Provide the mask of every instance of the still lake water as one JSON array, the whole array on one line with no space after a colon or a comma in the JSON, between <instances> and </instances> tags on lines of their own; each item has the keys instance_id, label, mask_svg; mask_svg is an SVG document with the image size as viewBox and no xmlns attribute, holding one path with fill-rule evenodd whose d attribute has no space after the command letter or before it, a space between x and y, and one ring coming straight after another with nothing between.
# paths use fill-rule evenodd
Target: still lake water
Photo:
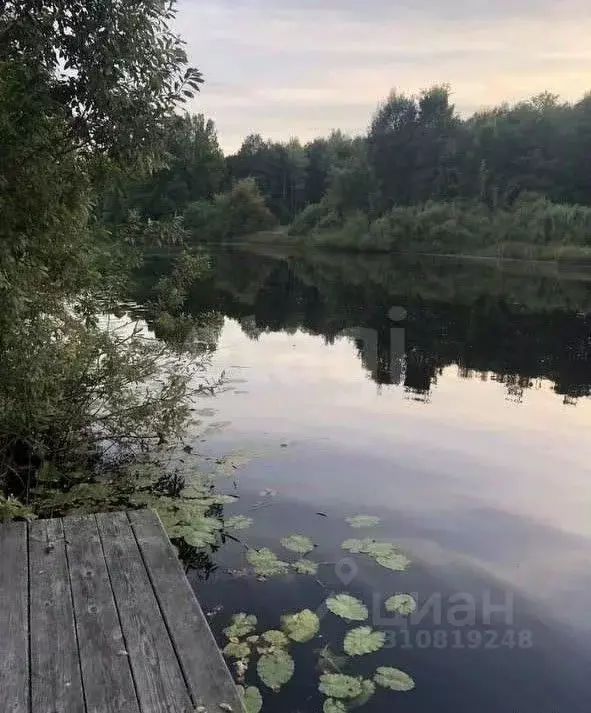
<instances>
[{"instance_id":1,"label":"still lake water","mask_svg":"<svg viewBox=\"0 0 591 713\"><path fill-rule=\"evenodd\" d=\"M213 257L213 279L196 287L190 299L193 313L208 310L213 373L226 372L231 388L207 403L226 426L199 444L200 451L215 455L237 452L245 455L235 477L239 501L224 510L254 516L255 525L237 536L251 547L267 546L289 561L278 539L293 532L309 535L318 546L309 558L322 563L317 577L294 575L261 581L251 576L234 576L245 564L242 545L231 542L214 554L217 568L206 581L193 572L192 580L205 610L224 607L210 619L220 642L232 612L256 613L262 630L278 627L282 613L318 608L330 592L349 592L368 604L372 626L387 632L386 648L348 664L347 673L370 676L377 666L397 666L413 676L417 688L406 694L380 690L362 710L453 713L584 713L591 707L591 271L561 272L546 266L318 254L306 257L225 252ZM315 651L326 645L340 653L346 624L328 612L322 620L321 639L293 647L296 675L277 695L266 690L264 712L322 711ZM405 573L392 572L339 547L346 538L368 536L397 543L413 562ZM424 618L404 623L385 616L383 601L396 592L413 592L421 605L432 602ZM382 523L370 531L351 529L344 518L361 513L379 516ZM252 669L247 680L265 691Z\"/></svg>"}]
</instances>

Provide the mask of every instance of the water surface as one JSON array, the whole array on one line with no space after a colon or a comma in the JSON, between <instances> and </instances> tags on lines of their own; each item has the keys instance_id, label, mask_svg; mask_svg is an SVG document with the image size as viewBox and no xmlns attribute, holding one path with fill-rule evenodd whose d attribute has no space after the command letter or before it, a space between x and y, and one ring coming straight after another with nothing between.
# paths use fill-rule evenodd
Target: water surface
<instances>
[{"instance_id":1,"label":"water surface","mask_svg":"<svg viewBox=\"0 0 591 713\"><path fill-rule=\"evenodd\" d=\"M376 627L388 631L388 645L381 652L355 661L354 672L369 675L379 664L400 667L415 677L416 689L408 694L379 692L364 710L572 713L588 711L591 694L591 398L591 274L528 265L316 255L310 256L264 255L243 251L214 255L212 281L197 286L190 300L195 315L207 307L216 315L209 330L215 372L225 371L232 387L211 402L225 428L199 446L211 455L242 451L246 462L235 472L239 502L225 510L254 515L256 525L239 536L251 546L268 546L286 558L277 540L295 531L310 535L318 545L311 557L322 564L317 578L297 575L263 582L229 573L245 566L242 546L232 542L216 554L217 569L206 583L192 576L204 608L224 607L211 621L219 638L233 611L255 612L265 628L277 627L282 612L317 608L330 591L348 591L367 602ZM313 649L328 643L338 651L347 627L330 613L322 623L323 640L295 649L296 676L278 695L266 694L266 711L320 711ZM349 537L369 536L397 542L413 561L407 573L392 573L361 557L353 557L353 575L340 544ZM442 603L405 629L384 617L383 601L396 591L417 593L419 603ZM359 512L380 516L382 522L374 531L355 533L344 519ZM474 620L460 627L449 611L459 595L474 603ZM506 606L488 617L488 603Z\"/></svg>"}]
</instances>

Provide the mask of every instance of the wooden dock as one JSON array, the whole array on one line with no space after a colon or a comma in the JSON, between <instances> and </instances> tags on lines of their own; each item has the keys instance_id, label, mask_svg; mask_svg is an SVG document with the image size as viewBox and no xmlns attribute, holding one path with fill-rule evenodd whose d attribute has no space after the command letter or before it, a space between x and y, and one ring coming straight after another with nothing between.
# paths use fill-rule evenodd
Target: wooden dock
<instances>
[{"instance_id":1,"label":"wooden dock","mask_svg":"<svg viewBox=\"0 0 591 713\"><path fill-rule=\"evenodd\" d=\"M157 516L149 510L0 525L0 713L200 713L243 712L237 690L182 568Z\"/></svg>"}]
</instances>

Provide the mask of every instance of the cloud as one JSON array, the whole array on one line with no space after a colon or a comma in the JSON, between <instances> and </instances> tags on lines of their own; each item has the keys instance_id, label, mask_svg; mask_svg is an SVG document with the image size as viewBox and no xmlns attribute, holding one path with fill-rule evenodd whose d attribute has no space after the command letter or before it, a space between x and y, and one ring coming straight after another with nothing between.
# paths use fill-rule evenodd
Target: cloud
<instances>
[{"instance_id":1,"label":"cloud","mask_svg":"<svg viewBox=\"0 0 591 713\"><path fill-rule=\"evenodd\" d=\"M325 0L321 3L310 0L180 0L177 28L187 41L191 61L204 72L207 83L190 110L203 112L215 118L222 146L229 151L237 149L245 135L255 131L272 138L285 139L298 134L304 140L338 127L353 133L364 131L378 102L394 87L412 93L436 83L451 83L457 107L463 114L507 100L513 102L547 89L574 100L591 86L591 5L585 0L499 0L495 3L479 0L442 3L438 0L363 0Z\"/></svg>"}]
</instances>

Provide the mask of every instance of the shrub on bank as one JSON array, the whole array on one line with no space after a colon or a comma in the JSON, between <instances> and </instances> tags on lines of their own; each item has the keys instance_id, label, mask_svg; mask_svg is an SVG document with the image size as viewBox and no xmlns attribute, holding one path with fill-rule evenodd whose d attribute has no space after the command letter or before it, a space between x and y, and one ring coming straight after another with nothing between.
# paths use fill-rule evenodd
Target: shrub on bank
<instances>
[{"instance_id":1,"label":"shrub on bank","mask_svg":"<svg viewBox=\"0 0 591 713\"><path fill-rule=\"evenodd\" d=\"M245 235L249 235L275 227L278 222L267 206L263 197L254 179L245 179L235 183L229 192L215 196L213 202L199 201L188 206L184 214L185 226L192 235L199 241L222 241Z\"/></svg>"},{"instance_id":2,"label":"shrub on bank","mask_svg":"<svg viewBox=\"0 0 591 713\"><path fill-rule=\"evenodd\" d=\"M422 205L397 206L371 223L366 215L357 211L348 215L337 223L329 220L331 214L322 203L309 207L294 224L290 234L305 236L308 243L350 250L399 251L497 255L534 258L568 254L565 250L557 251L558 247L582 248L584 253L591 249L591 208L581 206L556 204L536 194L523 194L513 205L492 210L486 203L467 201L443 202L430 201ZM579 248L576 255L583 254Z\"/></svg>"}]
</instances>

